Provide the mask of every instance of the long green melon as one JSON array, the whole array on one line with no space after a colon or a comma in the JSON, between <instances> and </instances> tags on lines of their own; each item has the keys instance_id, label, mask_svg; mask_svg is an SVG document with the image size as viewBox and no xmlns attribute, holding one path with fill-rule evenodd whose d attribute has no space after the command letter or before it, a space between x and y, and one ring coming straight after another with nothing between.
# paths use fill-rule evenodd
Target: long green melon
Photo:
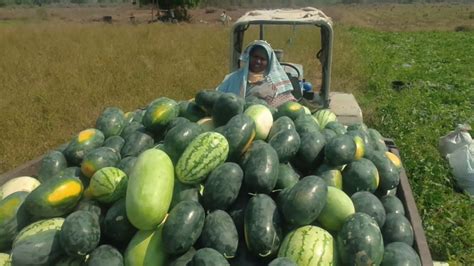
<instances>
[{"instance_id":1,"label":"long green melon","mask_svg":"<svg viewBox=\"0 0 474 266\"><path fill-rule=\"evenodd\" d=\"M189 184L197 184L204 180L210 172L227 159L229 148L228 142L223 135L215 132L205 132L196 137L187 147L178 161L175 169L177 177L182 183Z\"/></svg>"},{"instance_id":2,"label":"long green melon","mask_svg":"<svg viewBox=\"0 0 474 266\"><path fill-rule=\"evenodd\" d=\"M289 258L295 262L300 266L330 265L334 265L334 241L332 236L326 230L315 226L310 225L301 227L287 234L282 243L277 257L285 257Z\"/></svg>"},{"instance_id":3,"label":"long green melon","mask_svg":"<svg viewBox=\"0 0 474 266\"><path fill-rule=\"evenodd\" d=\"M150 149L143 152L138 158L132 169L129 179L126 194L126 206L127 216L132 224L139 229L146 230L154 229L157 225L161 223L168 211L172 198L174 183L174 175L173 164L167 154L160 150L156 149Z\"/></svg>"},{"instance_id":4,"label":"long green melon","mask_svg":"<svg viewBox=\"0 0 474 266\"><path fill-rule=\"evenodd\" d=\"M167 265L167 258L168 256L165 252L164 244L162 236L162 232L163 226L159 226L157 230L141 230L137 232L128 245L124 255L124 261L125 266L162 266Z\"/></svg>"}]
</instances>

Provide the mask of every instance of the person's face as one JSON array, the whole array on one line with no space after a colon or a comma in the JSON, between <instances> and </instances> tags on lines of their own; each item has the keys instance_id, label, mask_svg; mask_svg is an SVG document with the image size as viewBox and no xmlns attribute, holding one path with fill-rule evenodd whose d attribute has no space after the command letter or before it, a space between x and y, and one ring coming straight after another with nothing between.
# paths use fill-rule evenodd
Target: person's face
<instances>
[{"instance_id":1,"label":"person's face","mask_svg":"<svg viewBox=\"0 0 474 266\"><path fill-rule=\"evenodd\" d=\"M263 47L259 46L258 46L254 48L253 48L250 53L250 57L249 68L251 72L257 73L261 73L265 71L267 67L268 63L268 56L266 51Z\"/></svg>"}]
</instances>

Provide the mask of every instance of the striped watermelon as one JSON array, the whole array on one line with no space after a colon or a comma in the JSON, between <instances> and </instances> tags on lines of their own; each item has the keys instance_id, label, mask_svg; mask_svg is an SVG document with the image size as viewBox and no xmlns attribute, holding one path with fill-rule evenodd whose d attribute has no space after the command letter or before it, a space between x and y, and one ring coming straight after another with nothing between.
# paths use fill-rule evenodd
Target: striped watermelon
<instances>
[{"instance_id":1,"label":"striped watermelon","mask_svg":"<svg viewBox=\"0 0 474 266\"><path fill-rule=\"evenodd\" d=\"M126 174L121 170L117 168L113 167L106 167L98 170L92 177L89 186L85 191L85 195L90 198L95 199L100 202L105 203L112 203L125 196L127 186L128 178Z\"/></svg>"},{"instance_id":2,"label":"striped watermelon","mask_svg":"<svg viewBox=\"0 0 474 266\"><path fill-rule=\"evenodd\" d=\"M319 110L315 113L313 115L317 120L318 121L321 128L321 129L325 128L326 124L332 121L337 121L337 119L336 114L331 111L328 109L323 109Z\"/></svg>"},{"instance_id":3,"label":"striped watermelon","mask_svg":"<svg viewBox=\"0 0 474 266\"><path fill-rule=\"evenodd\" d=\"M196 137L187 147L180 158L175 168L176 174L179 181L185 184L197 184L204 180L210 172L227 159L229 148L228 142L223 135L215 132L205 132Z\"/></svg>"},{"instance_id":4,"label":"striped watermelon","mask_svg":"<svg viewBox=\"0 0 474 266\"><path fill-rule=\"evenodd\" d=\"M22 229L19 233L15 238L13 242L13 247L14 247L19 243L24 240L26 240L30 237L37 234L52 230L57 231L59 232L65 220L64 218L58 217L59 218L54 218L42 220L33 223Z\"/></svg>"},{"instance_id":5,"label":"striped watermelon","mask_svg":"<svg viewBox=\"0 0 474 266\"><path fill-rule=\"evenodd\" d=\"M334 240L330 233L329 233L323 229L316 226L308 225L299 228L287 234L280 247L278 257L285 257L289 258L295 262L300 266L327 265L334 265Z\"/></svg>"}]
</instances>

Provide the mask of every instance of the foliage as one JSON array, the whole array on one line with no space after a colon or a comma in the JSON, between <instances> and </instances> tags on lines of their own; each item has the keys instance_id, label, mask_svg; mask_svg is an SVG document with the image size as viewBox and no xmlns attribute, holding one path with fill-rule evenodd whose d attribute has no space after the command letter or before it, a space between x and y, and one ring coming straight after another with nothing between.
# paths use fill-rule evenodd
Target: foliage
<instances>
[{"instance_id":1,"label":"foliage","mask_svg":"<svg viewBox=\"0 0 474 266\"><path fill-rule=\"evenodd\" d=\"M467 33L445 32L386 33L355 29L350 29L363 57L368 77L367 88L357 95L365 112L370 112L369 119L365 119L369 126L376 128L386 137L394 138L398 146L416 199L433 257L438 260L452 260L471 266L474 262L474 244L473 201L466 195L456 192L456 185L450 173L447 163L440 155L437 149L438 139L454 129L457 123L474 123L473 96L474 81L472 77L472 63L474 59L474 46L465 44L474 43L474 35ZM392 81L402 81L404 85L396 90L392 89Z\"/></svg>"}]
</instances>

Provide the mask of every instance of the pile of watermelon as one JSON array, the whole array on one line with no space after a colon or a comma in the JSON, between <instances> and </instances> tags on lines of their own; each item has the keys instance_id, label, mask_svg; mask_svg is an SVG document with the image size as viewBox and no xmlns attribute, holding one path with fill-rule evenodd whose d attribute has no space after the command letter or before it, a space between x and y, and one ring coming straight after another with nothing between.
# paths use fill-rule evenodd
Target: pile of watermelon
<instances>
[{"instance_id":1,"label":"pile of watermelon","mask_svg":"<svg viewBox=\"0 0 474 266\"><path fill-rule=\"evenodd\" d=\"M343 126L331 111L324 109L312 114L298 102L288 102L274 109L258 98L242 98L232 94L201 90L192 100L179 102L164 97L156 99L145 108L126 113L115 107L106 108L96 121L96 127L82 130L68 143L44 156L37 176L13 178L0 188L0 256L0 265L301 265L420 265L420 258L413 248L414 238L412 226L405 216L403 204L393 193L399 183L401 164L399 158L388 150L380 133L361 124Z\"/></svg>"}]
</instances>

